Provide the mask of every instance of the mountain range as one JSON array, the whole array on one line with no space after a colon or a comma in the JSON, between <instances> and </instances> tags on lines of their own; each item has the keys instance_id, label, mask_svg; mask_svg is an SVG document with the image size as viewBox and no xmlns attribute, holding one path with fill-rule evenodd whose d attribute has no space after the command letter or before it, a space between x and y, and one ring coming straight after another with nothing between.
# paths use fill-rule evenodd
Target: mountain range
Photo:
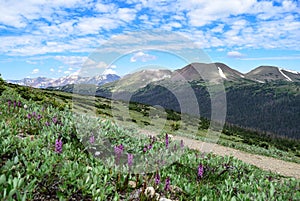
<instances>
[{"instance_id":1,"label":"mountain range","mask_svg":"<svg viewBox=\"0 0 300 201\"><path fill-rule=\"evenodd\" d=\"M223 83L225 87L226 99L226 123L236 125L244 128L267 134L292 138L300 138L300 73L282 69L277 67L267 66L261 66L245 74L243 74L221 63L206 64L198 63L193 63L172 72L165 70L145 70L125 76L119 80L98 87L94 95L108 98L133 101L149 105L159 105L166 109L182 112L182 108L175 94L181 94L182 99L181 102L190 103L192 99L188 95L184 95L190 86L193 90L199 105L200 116L210 119L212 112L211 97L207 87L207 80L216 85ZM72 92L72 86L65 86L63 90ZM193 113L196 109L190 108L189 113Z\"/></svg>"},{"instance_id":2,"label":"mountain range","mask_svg":"<svg viewBox=\"0 0 300 201\"><path fill-rule=\"evenodd\" d=\"M216 67L218 68L218 75L209 75L217 78L223 78L224 80L237 81L243 79L248 79L257 82L263 83L271 81L276 81L280 80L294 82L300 82L300 72L293 71L273 66L260 66L245 74L239 72L222 63L202 64L204 63L195 63L186 66L173 72L169 70L153 69L143 70L132 74L128 74L122 77L115 74L99 75L92 77L84 77L74 74L56 79L43 77L31 78L26 78L19 80L5 80L9 83L30 86L36 88L58 87L73 84L86 84L101 85L121 79L119 85L127 86L128 90L132 90L132 84L142 87L151 82L167 78L180 79L177 75L179 74L181 78L183 77L187 80L197 80L199 77L199 72L205 74L205 71L211 73L217 71L212 71L211 68ZM198 72L195 69L197 68Z\"/></svg>"},{"instance_id":3,"label":"mountain range","mask_svg":"<svg viewBox=\"0 0 300 201\"><path fill-rule=\"evenodd\" d=\"M268 134L292 138L300 138L300 73L272 66L260 66L245 74L239 72L222 63L213 63L209 64L199 63L192 63L182 68L174 71L162 69L149 69L140 71L120 77L116 75L98 76L91 78L84 78L77 76L69 76L52 81L46 78L36 78L32 83L37 87L50 87L49 89L59 90L67 92L73 92L74 86L82 84L82 91L80 86L76 88L76 92L79 93L99 96L109 98L137 102L150 105L159 105L166 109L182 112L180 104L175 94L181 95L184 103L191 103L191 97L184 95L191 87L198 102L200 115L210 120L212 107L210 94L207 87L208 81L210 85L219 85L220 83L225 87L226 103L226 123L235 125L252 130ZM191 108L187 112L192 113L198 110L195 108ZM21 83L25 83L25 78Z\"/></svg>"},{"instance_id":4,"label":"mountain range","mask_svg":"<svg viewBox=\"0 0 300 201\"><path fill-rule=\"evenodd\" d=\"M85 77L74 74L72 74L68 76L61 77L57 79L43 77L31 78L26 78L19 80L5 80L9 83L21 85L26 86L30 86L36 88L41 88L56 87L63 86L71 84L86 84L101 85L118 80L119 78L120 80L120 76L113 74L98 75L93 77Z\"/></svg>"}]
</instances>

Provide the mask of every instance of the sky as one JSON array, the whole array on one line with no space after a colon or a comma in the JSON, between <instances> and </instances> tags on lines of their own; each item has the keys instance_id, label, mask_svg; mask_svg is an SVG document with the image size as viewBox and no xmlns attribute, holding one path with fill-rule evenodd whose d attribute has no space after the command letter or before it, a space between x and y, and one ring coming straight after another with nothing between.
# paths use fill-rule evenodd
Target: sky
<instances>
[{"instance_id":1,"label":"sky","mask_svg":"<svg viewBox=\"0 0 300 201\"><path fill-rule=\"evenodd\" d=\"M113 73L121 75L149 66L155 66L173 69L178 69L191 62L222 62L239 71L245 73L261 65L272 65L300 72L300 2L296 0L211 0L124 0L114 1L104 0L100 1L88 0L28 0L24 1L10 0L0 0L0 72L4 79L21 79L27 77L42 77L56 78L73 74L79 74L91 67L99 70L89 72L106 74Z\"/></svg>"}]
</instances>

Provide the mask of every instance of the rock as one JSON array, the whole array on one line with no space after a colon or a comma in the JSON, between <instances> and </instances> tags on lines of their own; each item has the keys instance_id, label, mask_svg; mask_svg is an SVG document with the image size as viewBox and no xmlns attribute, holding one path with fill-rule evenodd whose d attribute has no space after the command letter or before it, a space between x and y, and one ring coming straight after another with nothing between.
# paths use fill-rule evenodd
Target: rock
<instances>
[{"instance_id":1,"label":"rock","mask_svg":"<svg viewBox=\"0 0 300 201\"><path fill-rule=\"evenodd\" d=\"M157 193L155 193L155 200L159 201L160 195Z\"/></svg>"},{"instance_id":2,"label":"rock","mask_svg":"<svg viewBox=\"0 0 300 201\"><path fill-rule=\"evenodd\" d=\"M148 187L146 188L144 193L147 198L154 198L155 194L155 189L152 187Z\"/></svg>"},{"instance_id":3,"label":"rock","mask_svg":"<svg viewBox=\"0 0 300 201\"><path fill-rule=\"evenodd\" d=\"M159 201L172 201L172 200L165 198L160 198Z\"/></svg>"},{"instance_id":4,"label":"rock","mask_svg":"<svg viewBox=\"0 0 300 201\"><path fill-rule=\"evenodd\" d=\"M136 188L136 182L134 181L129 181L128 184L131 188Z\"/></svg>"}]
</instances>

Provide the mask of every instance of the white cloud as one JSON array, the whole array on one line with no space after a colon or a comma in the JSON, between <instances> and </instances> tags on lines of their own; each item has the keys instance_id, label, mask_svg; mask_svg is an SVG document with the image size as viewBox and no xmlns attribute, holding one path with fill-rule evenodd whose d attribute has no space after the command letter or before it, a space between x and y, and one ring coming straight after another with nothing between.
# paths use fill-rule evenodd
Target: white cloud
<instances>
[{"instance_id":1,"label":"white cloud","mask_svg":"<svg viewBox=\"0 0 300 201\"><path fill-rule=\"evenodd\" d=\"M217 26L210 30L213 32L218 33L222 33L224 28L225 24L218 24Z\"/></svg>"},{"instance_id":2,"label":"white cloud","mask_svg":"<svg viewBox=\"0 0 300 201\"><path fill-rule=\"evenodd\" d=\"M55 72L55 69L54 68L50 68L51 73L52 72Z\"/></svg>"},{"instance_id":3,"label":"white cloud","mask_svg":"<svg viewBox=\"0 0 300 201\"><path fill-rule=\"evenodd\" d=\"M33 72L32 70L31 74L35 74L39 73L39 69L35 68L37 69L33 69Z\"/></svg>"},{"instance_id":4,"label":"white cloud","mask_svg":"<svg viewBox=\"0 0 300 201\"><path fill-rule=\"evenodd\" d=\"M134 54L130 59L131 62L142 61L142 62L146 62L151 60L155 60L156 58L156 56L154 55L147 54L143 52L138 52Z\"/></svg>"},{"instance_id":5,"label":"white cloud","mask_svg":"<svg viewBox=\"0 0 300 201\"><path fill-rule=\"evenodd\" d=\"M233 58L240 58L244 56L243 54L237 51L231 51L227 53L227 56Z\"/></svg>"},{"instance_id":6,"label":"white cloud","mask_svg":"<svg viewBox=\"0 0 300 201\"><path fill-rule=\"evenodd\" d=\"M54 59L55 59L62 62L63 63L69 66L69 71L71 67L73 71L74 66L75 67L77 67L77 68L83 65L85 61L86 61L88 57L84 56L55 56Z\"/></svg>"},{"instance_id":7,"label":"white cloud","mask_svg":"<svg viewBox=\"0 0 300 201\"><path fill-rule=\"evenodd\" d=\"M38 63L35 61L33 61L27 60L26 63L35 65L36 64Z\"/></svg>"},{"instance_id":8,"label":"white cloud","mask_svg":"<svg viewBox=\"0 0 300 201\"><path fill-rule=\"evenodd\" d=\"M108 68L104 70L102 74L105 75L112 74L116 74L116 71L110 68Z\"/></svg>"},{"instance_id":9,"label":"white cloud","mask_svg":"<svg viewBox=\"0 0 300 201\"><path fill-rule=\"evenodd\" d=\"M203 26L209 24L213 21L223 19L230 16L231 15L235 15L242 14L248 11L249 8L254 5L256 1L254 0L234 0L230 1L230 5L228 2L222 0L206 1L199 1L195 0L191 1L186 1L182 0L180 4L185 8L188 10L187 16L188 16L190 24L197 27L199 26Z\"/></svg>"},{"instance_id":10,"label":"white cloud","mask_svg":"<svg viewBox=\"0 0 300 201\"><path fill-rule=\"evenodd\" d=\"M116 2L112 3L97 2L89 0L61 0L55 1L37 0L20 1L12 0L10 1L0 1L0 26L13 30L11 26L17 28L17 31L24 34L11 36L0 36L0 54L4 55L19 56L41 55L51 53L55 54L68 52L91 53L113 35L121 32L157 28L169 30L179 29L178 33L182 33L204 49L214 47L221 48L228 47L234 49L241 47L252 48L275 48L299 50L300 46L300 26L299 17L300 9L296 1L284 0L278 1L279 5L275 5L270 1L244 0L231 0L230 3L222 0L207 1L201 0L180 0L176 1L156 0L126 0L130 4L135 4L126 9ZM64 61L64 64L71 65L74 69L81 61ZM88 14L83 17L78 13L86 10ZM145 37L133 39L142 43ZM200 27L212 24L212 29ZM139 19L139 24L132 23L134 19ZM173 48L183 48L179 45L173 44ZM251 19L247 18L250 14Z\"/></svg>"},{"instance_id":11,"label":"white cloud","mask_svg":"<svg viewBox=\"0 0 300 201\"><path fill-rule=\"evenodd\" d=\"M64 71L64 74L71 74L71 71Z\"/></svg>"},{"instance_id":12,"label":"white cloud","mask_svg":"<svg viewBox=\"0 0 300 201\"><path fill-rule=\"evenodd\" d=\"M98 2L97 2L95 6L95 10L102 13L108 13L113 11L116 10L117 6L116 5L111 3L112 4L105 4Z\"/></svg>"}]
</instances>

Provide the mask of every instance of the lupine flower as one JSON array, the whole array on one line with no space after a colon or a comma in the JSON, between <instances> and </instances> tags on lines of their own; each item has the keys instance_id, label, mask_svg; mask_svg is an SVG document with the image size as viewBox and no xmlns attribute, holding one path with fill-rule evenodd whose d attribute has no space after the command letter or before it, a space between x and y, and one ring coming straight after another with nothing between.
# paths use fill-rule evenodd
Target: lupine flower
<instances>
[{"instance_id":1,"label":"lupine flower","mask_svg":"<svg viewBox=\"0 0 300 201\"><path fill-rule=\"evenodd\" d=\"M45 122L46 127L47 126L50 126L50 123L49 122Z\"/></svg>"},{"instance_id":2,"label":"lupine flower","mask_svg":"<svg viewBox=\"0 0 300 201\"><path fill-rule=\"evenodd\" d=\"M58 120L57 119L56 117L53 117L52 120L54 124L56 124Z\"/></svg>"},{"instance_id":3,"label":"lupine flower","mask_svg":"<svg viewBox=\"0 0 300 201\"><path fill-rule=\"evenodd\" d=\"M116 146L115 145L114 150L116 158L116 162L119 163L119 161L124 149L124 146L121 144Z\"/></svg>"},{"instance_id":4,"label":"lupine flower","mask_svg":"<svg viewBox=\"0 0 300 201\"><path fill-rule=\"evenodd\" d=\"M95 140L95 139L94 135L92 135L89 140L91 144L94 144Z\"/></svg>"},{"instance_id":5,"label":"lupine flower","mask_svg":"<svg viewBox=\"0 0 300 201\"><path fill-rule=\"evenodd\" d=\"M170 185L170 179L171 178L167 177L165 183L164 191L165 190L166 191L170 191L171 190Z\"/></svg>"},{"instance_id":6,"label":"lupine flower","mask_svg":"<svg viewBox=\"0 0 300 201\"><path fill-rule=\"evenodd\" d=\"M27 117L29 119L31 119L31 114L28 114Z\"/></svg>"},{"instance_id":7,"label":"lupine flower","mask_svg":"<svg viewBox=\"0 0 300 201\"><path fill-rule=\"evenodd\" d=\"M160 176L158 171L157 170L155 177L155 183L156 185L160 184Z\"/></svg>"},{"instance_id":8,"label":"lupine flower","mask_svg":"<svg viewBox=\"0 0 300 201\"><path fill-rule=\"evenodd\" d=\"M165 136L165 143L167 149L169 145L169 137L167 133Z\"/></svg>"},{"instance_id":9,"label":"lupine flower","mask_svg":"<svg viewBox=\"0 0 300 201\"><path fill-rule=\"evenodd\" d=\"M22 107L22 105L21 101L18 101L18 107Z\"/></svg>"},{"instance_id":10,"label":"lupine flower","mask_svg":"<svg viewBox=\"0 0 300 201\"><path fill-rule=\"evenodd\" d=\"M55 144L55 152L60 153L62 153L62 144L63 146L62 141L61 139L56 139Z\"/></svg>"},{"instance_id":11,"label":"lupine flower","mask_svg":"<svg viewBox=\"0 0 300 201\"><path fill-rule=\"evenodd\" d=\"M197 174L199 179L203 177L204 169L202 164L199 164L198 169L198 174Z\"/></svg>"},{"instance_id":12,"label":"lupine flower","mask_svg":"<svg viewBox=\"0 0 300 201\"><path fill-rule=\"evenodd\" d=\"M149 144L147 147L148 150L152 149L152 144Z\"/></svg>"},{"instance_id":13,"label":"lupine flower","mask_svg":"<svg viewBox=\"0 0 300 201\"><path fill-rule=\"evenodd\" d=\"M143 148L143 152L146 152L147 151L147 147L146 146Z\"/></svg>"},{"instance_id":14,"label":"lupine flower","mask_svg":"<svg viewBox=\"0 0 300 201\"><path fill-rule=\"evenodd\" d=\"M131 167L133 163L133 154L128 153L128 166Z\"/></svg>"},{"instance_id":15,"label":"lupine flower","mask_svg":"<svg viewBox=\"0 0 300 201\"><path fill-rule=\"evenodd\" d=\"M183 140L181 140L180 145L181 149L185 148L184 147L184 143Z\"/></svg>"},{"instance_id":16,"label":"lupine flower","mask_svg":"<svg viewBox=\"0 0 300 201\"><path fill-rule=\"evenodd\" d=\"M39 121L42 117L40 114L37 116L37 120Z\"/></svg>"}]
</instances>

